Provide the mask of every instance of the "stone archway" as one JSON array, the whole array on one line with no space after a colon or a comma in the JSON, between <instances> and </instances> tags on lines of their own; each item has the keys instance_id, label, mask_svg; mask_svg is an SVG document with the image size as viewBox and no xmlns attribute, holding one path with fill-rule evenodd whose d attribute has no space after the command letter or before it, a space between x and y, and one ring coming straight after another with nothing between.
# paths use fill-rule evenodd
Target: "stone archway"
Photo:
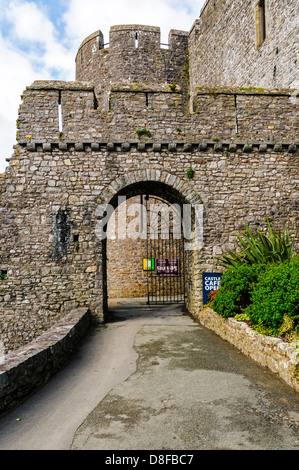
<instances>
[{"instance_id":1,"label":"stone archway","mask_svg":"<svg viewBox=\"0 0 299 470\"><path fill-rule=\"evenodd\" d=\"M122 176L111 182L103 192L97 202L102 206L109 205L116 209L118 205L118 200L120 196L127 198L140 195L145 192L153 195L162 197L170 203L190 206L190 208L203 207L201 197L194 192L191 182L183 180L172 174L164 171L154 170L138 170ZM188 249L186 268L186 285L187 307L191 313L195 311L200 302L200 274L198 270L199 251ZM107 301L107 240L102 240L97 242L97 253L101 259L101 263L102 268L98 278L98 287L102 290L103 296L103 303L102 310L105 319L108 306Z\"/></svg>"},{"instance_id":2,"label":"stone archway","mask_svg":"<svg viewBox=\"0 0 299 470\"><path fill-rule=\"evenodd\" d=\"M191 205L202 204L200 196L196 194L191 185L190 182L184 180L170 173L153 169L146 169L144 170L138 170L121 176L110 183L102 193L98 201L99 202L109 204L117 194L122 193L126 187L136 184L144 183L148 182L161 183L171 188L171 190L176 191L180 196L184 200Z\"/></svg>"}]
</instances>

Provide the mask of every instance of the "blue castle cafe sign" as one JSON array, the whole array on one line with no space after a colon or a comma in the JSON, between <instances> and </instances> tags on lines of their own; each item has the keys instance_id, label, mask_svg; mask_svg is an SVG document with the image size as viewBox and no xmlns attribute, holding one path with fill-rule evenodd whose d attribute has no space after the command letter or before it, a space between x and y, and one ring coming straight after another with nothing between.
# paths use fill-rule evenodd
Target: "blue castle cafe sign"
<instances>
[{"instance_id":1,"label":"blue castle cafe sign","mask_svg":"<svg viewBox=\"0 0 299 470\"><path fill-rule=\"evenodd\" d=\"M203 305L207 305L210 300L209 295L210 295L212 291L217 291L219 288L222 275L221 273L216 273L204 272L203 275Z\"/></svg>"}]
</instances>

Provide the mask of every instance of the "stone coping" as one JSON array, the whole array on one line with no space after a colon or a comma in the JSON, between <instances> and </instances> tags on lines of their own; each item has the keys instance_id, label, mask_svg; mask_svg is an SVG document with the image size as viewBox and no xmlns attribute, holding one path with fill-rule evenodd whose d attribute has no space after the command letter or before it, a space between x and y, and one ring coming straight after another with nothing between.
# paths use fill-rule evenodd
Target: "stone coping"
<instances>
[{"instance_id":1,"label":"stone coping","mask_svg":"<svg viewBox=\"0 0 299 470\"><path fill-rule=\"evenodd\" d=\"M11 408L18 405L28 394L42 385L64 364L71 353L77 348L80 341L90 325L90 313L88 309L82 308L78 308L73 310L59 321L51 328L34 340L26 345L0 359L0 414L3 414Z\"/></svg>"},{"instance_id":2,"label":"stone coping","mask_svg":"<svg viewBox=\"0 0 299 470\"><path fill-rule=\"evenodd\" d=\"M94 85L87 81L69 81L69 82L58 80L36 80L30 85L26 87L26 91L29 90L54 90L61 91L65 90L76 91L94 91Z\"/></svg>"},{"instance_id":3,"label":"stone coping","mask_svg":"<svg viewBox=\"0 0 299 470\"><path fill-rule=\"evenodd\" d=\"M121 31L130 31L141 30L145 32L160 32L160 27L156 26L147 25L139 24L121 24L119 25L115 25L110 27L110 32Z\"/></svg>"},{"instance_id":4,"label":"stone coping","mask_svg":"<svg viewBox=\"0 0 299 470\"><path fill-rule=\"evenodd\" d=\"M161 152L165 151L176 152L201 152L205 151L228 152L242 152L246 153L255 152L281 152L296 153L299 146L299 142L266 142L254 141L246 142L242 141L236 142L207 140L200 142L174 142L132 141L106 142L92 141L63 141L41 142L36 142L32 140L20 140L17 144L27 148L28 151L33 152L37 151L48 152L56 150L66 151L70 150L81 151L117 151L121 152L138 151L148 151Z\"/></svg>"},{"instance_id":5,"label":"stone coping","mask_svg":"<svg viewBox=\"0 0 299 470\"><path fill-rule=\"evenodd\" d=\"M181 86L177 84L169 84L165 83L161 84L143 83L145 82L139 83L125 83L111 83L110 88L110 92L132 92L136 93L140 92L145 93L143 92L152 93L181 93L182 91Z\"/></svg>"},{"instance_id":6,"label":"stone coping","mask_svg":"<svg viewBox=\"0 0 299 470\"><path fill-rule=\"evenodd\" d=\"M98 37L102 39L103 39L103 35L101 31L102 30L98 30L93 33L90 34L90 35L83 39L78 49L78 51L76 57L77 59L78 54L83 47L89 42L92 40L97 38Z\"/></svg>"},{"instance_id":7,"label":"stone coping","mask_svg":"<svg viewBox=\"0 0 299 470\"><path fill-rule=\"evenodd\" d=\"M224 94L231 95L259 95L295 97L299 97L299 90L295 88L289 89L268 89L253 87L238 87L218 86L212 87L204 85L194 87L194 95ZM26 87L26 91L35 90L47 90L94 91L95 85L89 81L85 81L39 80L35 80L32 84ZM122 91L169 92L174 92L174 90L170 88L172 84L170 83L160 83L156 84L150 83L115 82L110 85L111 91ZM177 92L181 92L181 88L177 83L175 90Z\"/></svg>"},{"instance_id":8,"label":"stone coping","mask_svg":"<svg viewBox=\"0 0 299 470\"><path fill-rule=\"evenodd\" d=\"M226 340L246 355L278 375L289 385L297 391L299 391L299 340L289 343L280 338L265 336L256 332L244 322L237 321L233 318L225 318L221 316L208 307L204 307L198 313L194 314L195 319L204 326L214 331L217 335Z\"/></svg>"},{"instance_id":9,"label":"stone coping","mask_svg":"<svg viewBox=\"0 0 299 470\"><path fill-rule=\"evenodd\" d=\"M267 89L250 86L248 87L228 87L224 86L222 87L218 86L214 87L204 86L196 86L194 90L194 95L218 94L235 95L256 95L281 96L285 96L289 97L293 96L295 97L299 96L299 90L295 88L289 89L281 89L277 88Z\"/></svg>"}]
</instances>

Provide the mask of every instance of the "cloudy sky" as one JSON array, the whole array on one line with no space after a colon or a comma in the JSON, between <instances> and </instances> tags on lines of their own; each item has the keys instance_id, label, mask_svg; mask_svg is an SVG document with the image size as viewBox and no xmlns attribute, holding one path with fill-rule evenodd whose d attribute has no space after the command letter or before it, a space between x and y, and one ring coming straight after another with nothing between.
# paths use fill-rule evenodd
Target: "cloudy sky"
<instances>
[{"instance_id":1,"label":"cloudy sky","mask_svg":"<svg viewBox=\"0 0 299 470\"><path fill-rule=\"evenodd\" d=\"M11 156L15 142L17 116L23 90L35 80L75 80L75 55L82 40L91 33L100 29L103 33L105 42L109 42L109 31L111 26L119 24L141 24L161 27L161 42L168 42L168 34L170 29L177 29L189 31L195 19L199 17L201 9L206 0L151 0L145 3L138 0L70 0L53 1L47 0L0 0L0 136L1 140L0 151L0 173L4 171L7 164L5 159Z\"/></svg>"}]
</instances>

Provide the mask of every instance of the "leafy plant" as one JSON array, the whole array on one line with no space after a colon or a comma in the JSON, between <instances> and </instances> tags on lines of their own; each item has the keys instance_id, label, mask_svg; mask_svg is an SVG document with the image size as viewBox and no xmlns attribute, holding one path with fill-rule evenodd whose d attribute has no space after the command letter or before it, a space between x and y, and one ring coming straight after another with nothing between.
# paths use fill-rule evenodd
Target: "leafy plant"
<instances>
[{"instance_id":1,"label":"leafy plant","mask_svg":"<svg viewBox=\"0 0 299 470\"><path fill-rule=\"evenodd\" d=\"M249 316L245 313L239 313L241 314L236 314L234 317L235 320L239 321L248 322L249 320Z\"/></svg>"},{"instance_id":2,"label":"leafy plant","mask_svg":"<svg viewBox=\"0 0 299 470\"><path fill-rule=\"evenodd\" d=\"M173 92L175 92L177 86L176 83L172 83L174 84L169 85L170 90Z\"/></svg>"},{"instance_id":3,"label":"leafy plant","mask_svg":"<svg viewBox=\"0 0 299 470\"><path fill-rule=\"evenodd\" d=\"M213 301L213 309L222 316L227 317L231 317L245 312L245 309L250 305L252 292L254 284L258 279L259 273L264 270L264 266L254 265L251 266L247 265L239 265L241 266L229 268L222 276L219 290Z\"/></svg>"},{"instance_id":4,"label":"leafy plant","mask_svg":"<svg viewBox=\"0 0 299 470\"><path fill-rule=\"evenodd\" d=\"M251 303L247 310L248 315L252 324L258 326L262 325L272 331L272 334L279 334L282 325L287 326L286 317L290 318L298 323L299 315L299 262L285 262L274 265L268 265L262 276L259 276L258 281L255 285L251 295ZM290 330L290 322L288 322L289 326L287 329Z\"/></svg>"},{"instance_id":5,"label":"leafy plant","mask_svg":"<svg viewBox=\"0 0 299 470\"><path fill-rule=\"evenodd\" d=\"M235 253L226 249L226 253L220 257L216 257L220 265L225 267L238 266L246 264L271 264L298 259L298 255L294 252L295 236L292 240L287 226L282 233L281 228L277 231L271 227L269 219L267 219L268 229L268 234L258 231L252 232L246 224L246 228L247 234L237 233L239 252Z\"/></svg>"},{"instance_id":6,"label":"leafy plant","mask_svg":"<svg viewBox=\"0 0 299 470\"><path fill-rule=\"evenodd\" d=\"M189 79L190 72L189 70L190 66L189 51L187 51L186 54L186 60L187 60L186 64L183 68L183 73L187 79L188 81Z\"/></svg>"},{"instance_id":7,"label":"leafy plant","mask_svg":"<svg viewBox=\"0 0 299 470\"><path fill-rule=\"evenodd\" d=\"M279 335L288 339L291 341L296 341L299 337L299 316L289 317L288 315L284 315L283 320L283 322L279 330Z\"/></svg>"},{"instance_id":8,"label":"leafy plant","mask_svg":"<svg viewBox=\"0 0 299 470\"><path fill-rule=\"evenodd\" d=\"M194 175L194 170L191 168L190 167L187 171L187 175L188 179L192 179Z\"/></svg>"},{"instance_id":9,"label":"leafy plant","mask_svg":"<svg viewBox=\"0 0 299 470\"><path fill-rule=\"evenodd\" d=\"M7 273L0 273L0 280L3 280L7 278Z\"/></svg>"},{"instance_id":10,"label":"leafy plant","mask_svg":"<svg viewBox=\"0 0 299 470\"><path fill-rule=\"evenodd\" d=\"M235 253L229 250L225 256L215 258L227 269L221 280L219 291L212 302L212 308L219 314L225 317L233 316L237 319L246 321L258 332L265 335L282 336L289 340L299 339L299 258L295 251L295 237L291 238L288 227L283 231L272 228L268 219L268 234L258 231L253 232L246 226L247 234L237 234L239 251Z\"/></svg>"},{"instance_id":11,"label":"leafy plant","mask_svg":"<svg viewBox=\"0 0 299 470\"><path fill-rule=\"evenodd\" d=\"M138 138L140 138L144 135L148 137L152 137L150 136L152 135L150 131L144 128L142 129L138 129L136 132L136 133L138 136Z\"/></svg>"}]
</instances>

